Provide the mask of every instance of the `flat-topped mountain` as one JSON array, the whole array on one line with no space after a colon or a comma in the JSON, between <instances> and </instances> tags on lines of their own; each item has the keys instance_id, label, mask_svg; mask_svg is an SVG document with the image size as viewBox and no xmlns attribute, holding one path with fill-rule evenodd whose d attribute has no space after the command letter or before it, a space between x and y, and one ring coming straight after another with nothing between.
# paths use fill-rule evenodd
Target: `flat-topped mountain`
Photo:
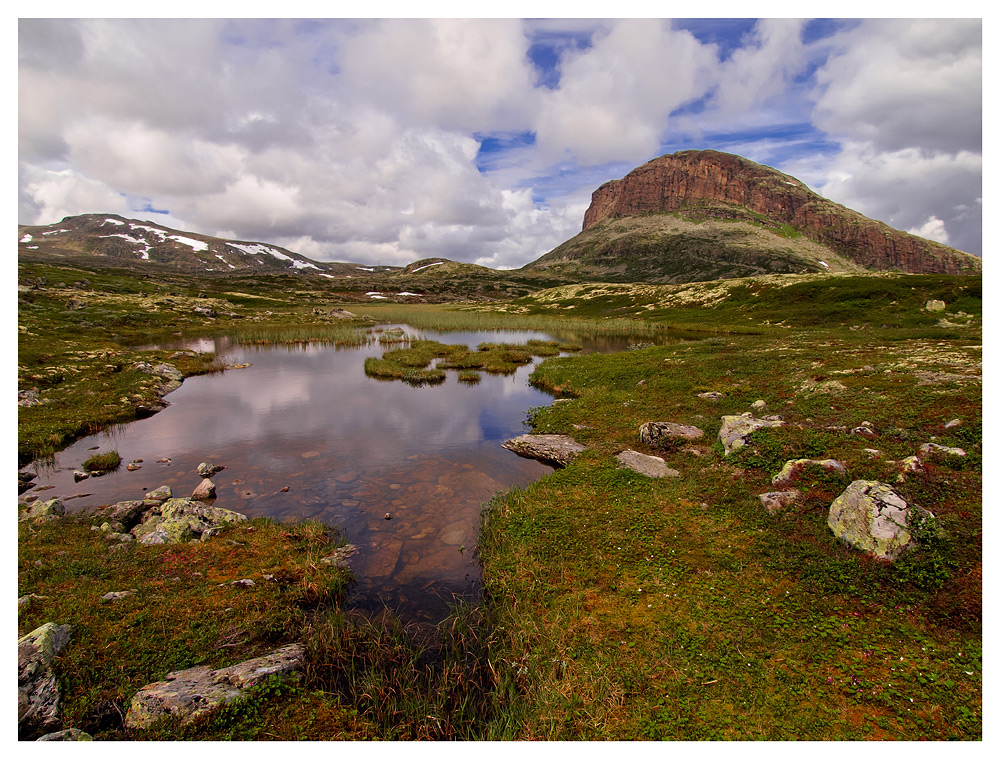
<instances>
[{"instance_id":1,"label":"flat-topped mountain","mask_svg":"<svg viewBox=\"0 0 1000 759\"><path fill-rule=\"evenodd\" d=\"M735 155L712 151L683 151L651 160L619 180L609 181L594 191L581 233L526 267L570 276L621 281L682 282L761 274L824 271L894 270L912 273L974 273L982 270L981 258L895 229L819 196L794 177Z\"/></svg>"}]
</instances>

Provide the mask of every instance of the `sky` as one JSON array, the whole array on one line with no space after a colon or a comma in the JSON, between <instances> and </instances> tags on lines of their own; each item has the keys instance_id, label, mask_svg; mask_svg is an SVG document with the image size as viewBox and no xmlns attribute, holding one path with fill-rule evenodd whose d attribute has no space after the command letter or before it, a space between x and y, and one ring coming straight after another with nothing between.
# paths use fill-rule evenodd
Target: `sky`
<instances>
[{"instance_id":1,"label":"sky","mask_svg":"<svg viewBox=\"0 0 1000 759\"><path fill-rule=\"evenodd\" d=\"M657 156L685 149L711 149L735 153L793 175L826 197L898 228L982 255L983 127L982 19L477 19L19 19L18 23L18 223L47 224L79 213L114 213L196 233L279 245L317 260L400 265L436 256L498 268L518 268L578 233L593 190Z\"/></svg>"}]
</instances>

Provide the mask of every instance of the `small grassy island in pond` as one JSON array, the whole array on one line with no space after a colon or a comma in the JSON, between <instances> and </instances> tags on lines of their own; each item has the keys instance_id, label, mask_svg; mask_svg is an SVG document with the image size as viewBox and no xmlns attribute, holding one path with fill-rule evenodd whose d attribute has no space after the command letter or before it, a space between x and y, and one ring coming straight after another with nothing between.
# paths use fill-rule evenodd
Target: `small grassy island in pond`
<instances>
[{"instance_id":1,"label":"small grassy island in pond","mask_svg":"<svg viewBox=\"0 0 1000 759\"><path fill-rule=\"evenodd\" d=\"M83 465L84 470L90 472L109 472L118 468L121 464L122 459L117 451L108 451L95 454L87 459Z\"/></svg>"}]
</instances>

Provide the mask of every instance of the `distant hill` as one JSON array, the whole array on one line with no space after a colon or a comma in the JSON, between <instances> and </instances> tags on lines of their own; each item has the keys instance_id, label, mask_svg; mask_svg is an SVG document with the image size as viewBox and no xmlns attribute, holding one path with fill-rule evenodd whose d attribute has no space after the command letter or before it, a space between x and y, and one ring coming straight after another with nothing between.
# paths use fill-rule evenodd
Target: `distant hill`
<instances>
[{"instance_id":1,"label":"distant hill","mask_svg":"<svg viewBox=\"0 0 1000 759\"><path fill-rule=\"evenodd\" d=\"M684 151L660 157L635 169L624 178L606 183L594 192L580 233L522 269L572 280L624 282L677 283L780 273L896 270L911 273L978 273L983 266L980 258L895 229L817 195L793 177L735 155L712 151Z\"/></svg>"},{"instance_id":2,"label":"distant hill","mask_svg":"<svg viewBox=\"0 0 1000 759\"><path fill-rule=\"evenodd\" d=\"M91 264L102 262L124 268L168 268L194 274L208 273L237 274L269 273L294 273L344 277L354 274L364 276L377 272L393 271L399 268L390 266L364 267L359 264L318 262L278 246L259 242L229 240L171 229L149 221L138 221L111 214L87 214L65 218L56 224L41 226L18 225L19 257L23 260L63 261L69 263L82 260Z\"/></svg>"}]
</instances>

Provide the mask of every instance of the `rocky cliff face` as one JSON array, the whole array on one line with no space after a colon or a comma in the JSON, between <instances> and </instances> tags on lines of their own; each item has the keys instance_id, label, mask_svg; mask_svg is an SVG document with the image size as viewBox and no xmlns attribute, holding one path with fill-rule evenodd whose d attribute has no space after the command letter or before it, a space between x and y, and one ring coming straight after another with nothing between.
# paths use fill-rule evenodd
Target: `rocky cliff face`
<instances>
[{"instance_id":1,"label":"rocky cliff face","mask_svg":"<svg viewBox=\"0 0 1000 759\"><path fill-rule=\"evenodd\" d=\"M657 212L679 212L717 218L738 218L778 228L789 225L806 237L829 247L859 265L872 270L898 270L911 273L971 273L981 271L981 258L900 231L818 196L797 179L735 155L711 151L682 151L655 159L635 169L622 179L605 183L593 193L591 205L585 215L583 229L587 229L604 220Z\"/></svg>"}]
</instances>

